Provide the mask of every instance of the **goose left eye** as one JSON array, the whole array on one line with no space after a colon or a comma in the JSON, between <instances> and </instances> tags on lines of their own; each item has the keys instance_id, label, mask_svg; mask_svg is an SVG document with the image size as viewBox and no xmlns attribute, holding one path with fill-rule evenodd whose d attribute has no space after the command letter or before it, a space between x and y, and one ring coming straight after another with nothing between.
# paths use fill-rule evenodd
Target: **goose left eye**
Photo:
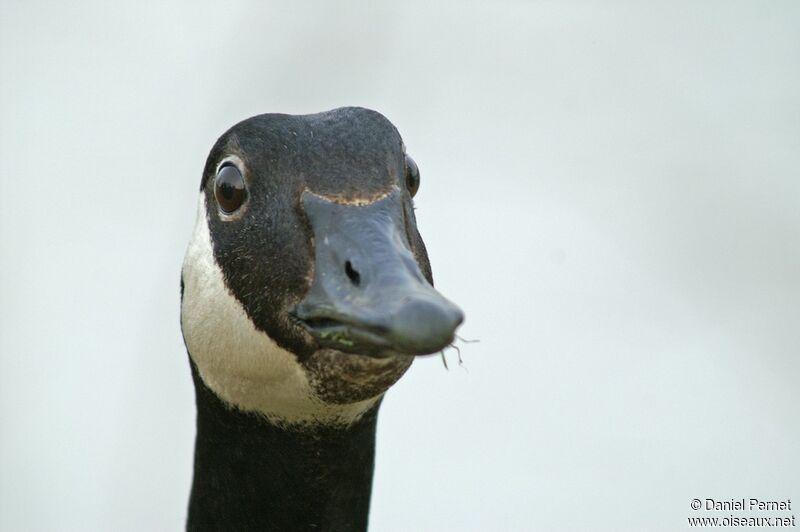
<instances>
[{"instance_id":1,"label":"goose left eye","mask_svg":"<svg viewBox=\"0 0 800 532\"><path fill-rule=\"evenodd\" d=\"M420 174L416 163L410 156L406 155L405 157L406 175L406 186L411 196L415 196L419 188L420 182Z\"/></svg>"},{"instance_id":2,"label":"goose left eye","mask_svg":"<svg viewBox=\"0 0 800 532\"><path fill-rule=\"evenodd\" d=\"M237 210L244 202L247 195L244 180L238 168L232 164L225 164L219 169L215 182L215 197L220 207L225 213L230 214Z\"/></svg>"}]
</instances>

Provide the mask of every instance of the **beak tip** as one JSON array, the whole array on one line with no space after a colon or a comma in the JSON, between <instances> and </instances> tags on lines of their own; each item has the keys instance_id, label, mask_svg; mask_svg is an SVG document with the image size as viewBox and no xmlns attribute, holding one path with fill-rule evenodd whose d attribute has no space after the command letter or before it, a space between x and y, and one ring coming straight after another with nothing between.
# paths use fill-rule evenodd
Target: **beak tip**
<instances>
[{"instance_id":1,"label":"beak tip","mask_svg":"<svg viewBox=\"0 0 800 532\"><path fill-rule=\"evenodd\" d=\"M421 298L411 302L407 302L392 321L391 329L394 342L408 352L419 354L428 354L436 352L451 344L454 338L455 330L464 322L464 313L458 307L440 296L436 298Z\"/></svg>"}]
</instances>

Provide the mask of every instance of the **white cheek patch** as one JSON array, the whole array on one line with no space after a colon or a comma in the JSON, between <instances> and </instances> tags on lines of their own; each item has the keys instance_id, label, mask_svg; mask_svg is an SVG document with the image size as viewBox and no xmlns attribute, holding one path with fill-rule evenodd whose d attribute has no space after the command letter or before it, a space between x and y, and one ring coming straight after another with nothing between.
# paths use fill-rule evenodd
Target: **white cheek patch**
<instances>
[{"instance_id":1,"label":"white cheek patch","mask_svg":"<svg viewBox=\"0 0 800 532\"><path fill-rule=\"evenodd\" d=\"M184 286L181 320L186 345L204 383L225 402L243 410L261 413L273 422L285 424L336 424L347 425L353 423L377 401L378 397L346 405L330 404L319 399L311 388L306 373L293 354L281 348L266 334L256 329L241 304L227 288L222 271L214 257L205 204L205 193L201 193L195 230L187 251L182 270Z\"/></svg>"}]
</instances>

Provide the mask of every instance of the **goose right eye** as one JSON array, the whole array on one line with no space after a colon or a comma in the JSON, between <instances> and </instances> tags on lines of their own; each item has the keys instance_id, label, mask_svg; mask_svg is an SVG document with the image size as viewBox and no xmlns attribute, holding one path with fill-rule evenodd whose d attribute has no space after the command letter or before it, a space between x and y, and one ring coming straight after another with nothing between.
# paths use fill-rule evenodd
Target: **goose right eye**
<instances>
[{"instance_id":1,"label":"goose right eye","mask_svg":"<svg viewBox=\"0 0 800 532\"><path fill-rule=\"evenodd\" d=\"M215 181L215 197L222 211L228 215L239 209L246 199L247 193L243 177L240 171L235 165L229 163L222 166L218 172Z\"/></svg>"}]
</instances>

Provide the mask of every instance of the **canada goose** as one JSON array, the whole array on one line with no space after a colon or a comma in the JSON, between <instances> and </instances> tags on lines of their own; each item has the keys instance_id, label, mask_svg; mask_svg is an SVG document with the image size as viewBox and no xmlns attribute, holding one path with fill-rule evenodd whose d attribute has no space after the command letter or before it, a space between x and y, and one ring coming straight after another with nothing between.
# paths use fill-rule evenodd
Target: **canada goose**
<instances>
[{"instance_id":1,"label":"canada goose","mask_svg":"<svg viewBox=\"0 0 800 532\"><path fill-rule=\"evenodd\" d=\"M187 529L274 530L366 530L373 470L377 414L384 392L404 374L416 356L438 352L451 343L464 314L434 289L425 247L416 227L412 199L419 185L419 172L394 126L379 113L361 108L343 108L311 115L264 114L244 120L222 135L210 152L203 173L196 226L183 263L181 324L196 390L197 422L193 484L189 504Z\"/></svg>"}]
</instances>

